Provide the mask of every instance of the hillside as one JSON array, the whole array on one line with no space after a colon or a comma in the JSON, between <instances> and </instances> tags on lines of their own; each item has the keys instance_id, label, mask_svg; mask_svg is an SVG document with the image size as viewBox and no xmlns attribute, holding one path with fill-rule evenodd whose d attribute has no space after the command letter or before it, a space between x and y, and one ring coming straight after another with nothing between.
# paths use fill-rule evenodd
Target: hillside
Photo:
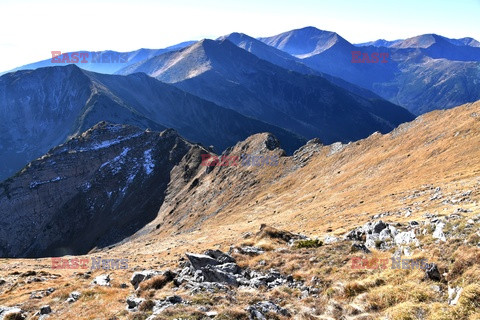
<instances>
[{"instance_id":1,"label":"hillside","mask_svg":"<svg viewBox=\"0 0 480 320\"><path fill-rule=\"evenodd\" d=\"M55 319L172 319L176 318L213 319L379 319L479 319L480 247L480 162L480 101L448 110L427 113L385 135L376 133L354 143L326 145L311 141L292 156L285 156L276 139L268 134L254 135L227 150L224 154L278 155L280 159L278 166L202 167L189 171L190 166L176 166L169 172L175 183L168 184L165 199L153 221L123 242L78 258L128 259L128 270L50 270L51 259L2 259L0 270L0 305L18 309L0 309L10 313L34 314L43 305L48 304ZM428 260L428 269L403 270L392 269L391 258ZM388 268L355 269L354 259L388 259Z\"/></svg>"}]
</instances>

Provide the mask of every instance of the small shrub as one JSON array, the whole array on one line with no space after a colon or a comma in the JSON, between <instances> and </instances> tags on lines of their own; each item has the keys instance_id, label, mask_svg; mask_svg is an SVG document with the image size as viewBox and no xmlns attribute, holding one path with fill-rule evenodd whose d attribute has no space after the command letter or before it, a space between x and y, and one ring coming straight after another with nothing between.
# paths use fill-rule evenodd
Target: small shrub
<instances>
[{"instance_id":1,"label":"small shrub","mask_svg":"<svg viewBox=\"0 0 480 320\"><path fill-rule=\"evenodd\" d=\"M11 313L7 315L2 319L6 320L23 320L25 319L21 313L17 312L13 313Z\"/></svg>"},{"instance_id":2,"label":"small shrub","mask_svg":"<svg viewBox=\"0 0 480 320\"><path fill-rule=\"evenodd\" d=\"M323 242L318 239L311 239L309 240L299 240L295 242L295 246L298 248L317 248L323 245Z\"/></svg>"},{"instance_id":3,"label":"small shrub","mask_svg":"<svg viewBox=\"0 0 480 320\"><path fill-rule=\"evenodd\" d=\"M345 295L348 297L353 297L357 295L366 291L367 291L367 287L357 282L349 282L345 287Z\"/></svg>"},{"instance_id":4,"label":"small shrub","mask_svg":"<svg viewBox=\"0 0 480 320\"><path fill-rule=\"evenodd\" d=\"M139 311L148 311L152 310L155 305L155 302L152 300L149 299L141 303L139 307Z\"/></svg>"},{"instance_id":5,"label":"small shrub","mask_svg":"<svg viewBox=\"0 0 480 320\"><path fill-rule=\"evenodd\" d=\"M424 319L426 312L420 305L408 302L404 302L397 305L387 310L386 309L386 313L390 319L401 320L417 320Z\"/></svg>"},{"instance_id":6,"label":"small shrub","mask_svg":"<svg viewBox=\"0 0 480 320\"><path fill-rule=\"evenodd\" d=\"M167 277L163 275L159 275L152 278L141 283L140 285L140 289L141 291L145 291L150 289L159 290L163 288L169 281Z\"/></svg>"}]
</instances>

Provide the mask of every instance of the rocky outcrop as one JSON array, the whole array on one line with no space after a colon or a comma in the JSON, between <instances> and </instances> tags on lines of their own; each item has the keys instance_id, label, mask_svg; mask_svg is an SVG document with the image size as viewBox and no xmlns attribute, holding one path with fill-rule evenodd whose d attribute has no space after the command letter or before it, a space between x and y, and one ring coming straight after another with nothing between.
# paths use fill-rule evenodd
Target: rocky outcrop
<instances>
[{"instance_id":1,"label":"rocky outcrop","mask_svg":"<svg viewBox=\"0 0 480 320\"><path fill-rule=\"evenodd\" d=\"M49 255L84 254L94 247L101 248L117 242L134 233L154 219L165 197L166 190L171 179L170 172L188 153L190 158L200 158L201 147L189 143L172 130L167 130L161 133L145 131L130 126L101 123L79 136L75 137L66 143L53 149L43 157L31 163L15 177L0 184L0 218L3 223L0 233L0 257L35 257ZM200 161L191 163L191 170L196 170L195 164L199 166Z\"/></svg>"}]
</instances>

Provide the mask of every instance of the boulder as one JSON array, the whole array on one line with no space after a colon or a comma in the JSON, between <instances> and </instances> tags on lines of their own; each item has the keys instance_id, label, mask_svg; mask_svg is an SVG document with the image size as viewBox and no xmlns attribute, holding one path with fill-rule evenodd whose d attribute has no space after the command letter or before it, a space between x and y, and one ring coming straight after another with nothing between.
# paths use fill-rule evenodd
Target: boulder
<instances>
[{"instance_id":1,"label":"boulder","mask_svg":"<svg viewBox=\"0 0 480 320\"><path fill-rule=\"evenodd\" d=\"M236 261L233 257L219 250L207 250L205 253L205 255L207 255L215 259L221 263L235 263Z\"/></svg>"},{"instance_id":2,"label":"boulder","mask_svg":"<svg viewBox=\"0 0 480 320\"><path fill-rule=\"evenodd\" d=\"M220 262L213 258L207 255L200 254L186 253L186 255L190 262L192 266L195 270L203 269L207 266L215 266L221 264Z\"/></svg>"},{"instance_id":3,"label":"boulder","mask_svg":"<svg viewBox=\"0 0 480 320\"><path fill-rule=\"evenodd\" d=\"M291 316L288 310L279 306L272 302L268 301L262 301L248 307L246 311L250 313L250 318L252 319L267 320L266 315L270 312L271 312L287 317Z\"/></svg>"},{"instance_id":4,"label":"boulder","mask_svg":"<svg viewBox=\"0 0 480 320\"><path fill-rule=\"evenodd\" d=\"M219 268L215 266L208 265L200 271L202 271L203 280L207 282L213 282L222 283L235 286L239 285L234 275L230 273L226 272Z\"/></svg>"}]
</instances>

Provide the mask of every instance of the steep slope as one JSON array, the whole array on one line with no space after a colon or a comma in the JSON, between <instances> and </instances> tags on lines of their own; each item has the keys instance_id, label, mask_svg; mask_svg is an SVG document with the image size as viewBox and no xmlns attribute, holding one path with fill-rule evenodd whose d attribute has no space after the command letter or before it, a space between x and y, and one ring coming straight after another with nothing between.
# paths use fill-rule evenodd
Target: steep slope
<instances>
[{"instance_id":1,"label":"steep slope","mask_svg":"<svg viewBox=\"0 0 480 320\"><path fill-rule=\"evenodd\" d=\"M124 69L120 73L144 72L160 80L168 82L186 91L249 116L290 130L308 138L318 137L326 142L355 140L367 136L374 131L387 132L400 123L412 119L411 115L405 110L380 99L365 99L334 85L322 77L301 74L286 70L261 59L226 40L217 41L204 40L182 50L162 55Z\"/></svg>"},{"instance_id":2,"label":"steep slope","mask_svg":"<svg viewBox=\"0 0 480 320\"><path fill-rule=\"evenodd\" d=\"M480 99L480 84L477 80L480 75L480 48L475 47L475 42L467 39L450 39L433 34L423 35L407 39L390 42L381 41L354 46L334 33L309 27L307 28L294 30L275 36L260 39L266 43L299 57L303 63L315 70L329 74L370 90L393 103L399 104L415 114L419 114L439 108L443 109L450 108L463 103L475 101ZM368 54L370 58L373 52L388 54L387 63L352 63L352 51L358 51ZM465 86L469 88L457 90L453 93L437 96L439 92L446 93L455 88L461 88ZM441 75L446 70L456 70Z\"/></svg>"},{"instance_id":3,"label":"steep slope","mask_svg":"<svg viewBox=\"0 0 480 320\"><path fill-rule=\"evenodd\" d=\"M176 129L187 138L210 145L222 150L254 133L267 131L277 134L282 140L286 149L292 152L303 143L303 139L289 132L220 107L142 74L133 75L126 77L121 76L103 75L84 71L73 65L63 67L42 68L32 71L20 71L4 75L0 79L0 115L4 121L0 125L0 181L21 168L30 161L40 156L53 147L66 141L69 136L81 133L102 120L157 130L162 130L168 127Z\"/></svg>"},{"instance_id":4,"label":"steep slope","mask_svg":"<svg viewBox=\"0 0 480 320\"><path fill-rule=\"evenodd\" d=\"M30 161L40 156L54 146L64 142L72 134L83 131L102 120L108 120L113 122L124 123L161 130L165 127L142 116L136 111L98 90L87 75L74 66L39 69L35 71L21 71L4 75L0 79L0 114L3 121L0 124L0 180L4 179L21 168Z\"/></svg>"},{"instance_id":5,"label":"steep slope","mask_svg":"<svg viewBox=\"0 0 480 320\"><path fill-rule=\"evenodd\" d=\"M285 69L295 71L303 74L320 76L340 87L368 99L381 99L381 97L371 91L353 84L342 79L310 68L303 64L300 59L293 56L272 46L267 45L261 41L241 33L234 33L218 38L222 40L226 39L239 47L253 54L261 59L269 62Z\"/></svg>"},{"instance_id":6,"label":"steep slope","mask_svg":"<svg viewBox=\"0 0 480 320\"><path fill-rule=\"evenodd\" d=\"M192 170L199 165L201 148L186 141L170 129L160 133L141 130L135 127L120 125L111 125L103 122L82 134L51 150L43 157L31 163L14 177L0 184L0 202L2 226L0 233L0 257L33 257L49 255L83 254L95 247L104 247L119 241L138 230L154 218L164 198L167 187L171 180L170 171L177 165L192 166ZM193 157L196 161L181 161L185 157Z\"/></svg>"},{"instance_id":7,"label":"steep slope","mask_svg":"<svg viewBox=\"0 0 480 320\"><path fill-rule=\"evenodd\" d=\"M480 101L449 110L435 111L421 116L386 135L374 134L365 139L349 144L322 145L313 140L290 157L281 157L278 166L251 167L215 167L206 174L202 169L186 183L176 186L162 206L158 218L145 228L151 235L140 234L134 241L120 246L117 250L130 252L135 248L142 247L141 243L161 238L172 237L177 240L165 240L171 247L181 243L190 244L195 238L204 248L220 243L226 246L244 233L257 229L263 222L295 232L304 232L321 236L343 234L356 225L365 223L374 215L380 215L401 221L419 218L424 214L433 212L450 214L460 207L472 208L478 215L480 208L472 198L480 198L480 164L477 160L480 155ZM238 155L244 152L260 155L282 155L268 135L255 135L228 150L228 155ZM162 244L145 249L145 253L157 250L163 253ZM209 236L213 229L219 236L213 238Z\"/></svg>"},{"instance_id":8,"label":"steep slope","mask_svg":"<svg viewBox=\"0 0 480 320\"><path fill-rule=\"evenodd\" d=\"M296 58L288 53L266 44L245 34L239 33L231 33L231 34L221 37L217 40L228 40L239 47L253 54L259 58L281 67L285 69L295 71L304 74L308 74L319 75L320 73L308 67L302 63L300 59Z\"/></svg>"}]
</instances>

